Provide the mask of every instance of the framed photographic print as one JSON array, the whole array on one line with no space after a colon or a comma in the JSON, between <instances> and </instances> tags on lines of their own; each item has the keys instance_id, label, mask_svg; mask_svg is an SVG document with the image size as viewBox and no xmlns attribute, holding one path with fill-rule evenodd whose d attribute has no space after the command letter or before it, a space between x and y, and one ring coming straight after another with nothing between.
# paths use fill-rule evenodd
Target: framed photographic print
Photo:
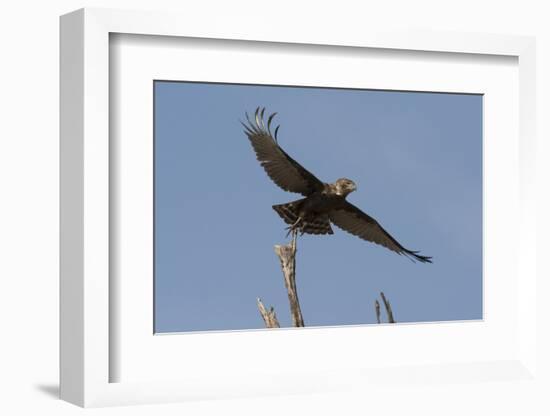
<instances>
[{"instance_id":1,"label":"framed photographic print","mask_svg":"<svg viewBox=\"0 0 550 416\"><path fill-rule=\"evenodd\" d=\"M534 43L530 38L506 36L371 32L327 36L313 29L305 40L298 27L281 33L274 26L250 27L247 35L233 35L229 25L207 30L186 17L163 14L86 9L62 17L61 24L61 241L61 396L81 406L146 403L269 394L374 389L381 383L431 382L525 380L534 374L535 325L524 318L535 313L533 297L536 274L530 265L535 226L530 184L533 175Z\"/></svg>"},{"instance_id":2,"label":"framed photographic print","mask_svg":"<svg viewBox=\"0 0 550 416\"><path fill-rule=\"evenodd\" d=\"M380 305L394 305L391 318L406 322L482 319L482 94L410 92L355 89L192 82L155 80L154 85L154 333L218 330L255 329L265 326L256 306L258 296L278 306L277 326L324 326L374 323L380 320ZM430 252L431 258L406 248L372 216L358 206L369 206L378 213L377 218L393 213L404 238ZM283 267L289 281L286 289L272 246L280 241L285 243L276 248L284 264L294 262L300 277ZM263 106L246 115L240 111L258 102L280 111L269 113ZM291 240L290 251L300 244L300 255L285 258L286 241ZM331 183L322 182L313 172L335 177ZM292 314L286 314L287 294L292 301ZM314 170L307 170L298 160L307 160ZM387 301L374 302L382 290ZM359 239L382 246L372 248ZM344 174L355 179L340 178Z\"/></svg>"}]
</instances>

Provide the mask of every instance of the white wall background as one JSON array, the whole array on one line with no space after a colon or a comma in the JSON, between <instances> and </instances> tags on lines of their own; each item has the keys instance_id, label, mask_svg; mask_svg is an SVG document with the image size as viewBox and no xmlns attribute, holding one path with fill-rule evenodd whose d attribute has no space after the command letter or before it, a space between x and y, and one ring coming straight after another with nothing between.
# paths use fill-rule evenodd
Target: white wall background
<instances>
[{"instance_id":1,"label":"white wall background","mask_svg":"<svg viewBox=\"0 0 550 416\"><path fill-rule=\"evenodd\" d=\"M58 16L81 7L105 7L174 10L195 14L207 24L209 14L220 13L231 19L232 14L244 12L257 19L276 19L283 31L287 20L300 20L307 31L308 21L319 20L326 22L327 31L337 31L340 25L366 26L374 22L383 22L390 26L430 28L444 30L536 35L538 44L538 108L540 201L539 206L539 271L550 280L547 253L550 246L541 236L550 232L548 216L550 166L549 123L545 118L550 112L550 13L544 0L471 0L449 1L438 0L360 1L257 1L240 0L224 1L114 0L108 1L22 0L3 3L0 15L0 144L0 283L0 312L2 329L0 347L0 413L6 415L31 414L76 414L83 410L56 399L58 379L58 63ZM550 388L534 390L527 385L519 387L501 383L482 389L467 385L435 386L429 391L419 388L396 398L388 388L387 397L357 397L342 393L319 396L300 396L246 400L237 400L91 410L100 415L145 414L263 414L385 414L402 413L404 402L409 414L531 414L550 414L550 406L545 399ZM539 333L544 342L540 359L548 375L549 327L550 310L546 296L540 295ZM539 284L539 293L550 294L548 280Z\"/></svg>"}]
</instances>

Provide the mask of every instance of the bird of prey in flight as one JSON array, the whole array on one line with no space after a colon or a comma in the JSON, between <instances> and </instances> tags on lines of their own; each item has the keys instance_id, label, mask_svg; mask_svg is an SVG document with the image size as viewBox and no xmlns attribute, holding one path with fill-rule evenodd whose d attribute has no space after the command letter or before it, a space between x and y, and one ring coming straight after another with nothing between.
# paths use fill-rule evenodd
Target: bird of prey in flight
<instances>
[{"instance_id":1,"label":"bird of prey in flight","mask_svg":"<svg viewBox=\"0 0 550 416\"><path fill-rule=\"evenodd\" d=\"M419 252L406 249L394 238L374 219L346 200L347 195L357 189L355 184L351 179L341 178L332 183L324 183L288 155L278 143L277 135L280 125L272 133L271 126L275 113L268 116L267 125L264 121L265 108L261 109L257 107L253 121L246 113L247 124L241 122L256 154L258 160L270 178L281 188L286 191L302 194L304 198L283 204L276 205L272 207L289 226L288 231L312 234L333 234L331 223L344 230L364 240L378 244L388 249L415 261L431 263L431 257L420 255Z\"/></svg>"}]
</instances>

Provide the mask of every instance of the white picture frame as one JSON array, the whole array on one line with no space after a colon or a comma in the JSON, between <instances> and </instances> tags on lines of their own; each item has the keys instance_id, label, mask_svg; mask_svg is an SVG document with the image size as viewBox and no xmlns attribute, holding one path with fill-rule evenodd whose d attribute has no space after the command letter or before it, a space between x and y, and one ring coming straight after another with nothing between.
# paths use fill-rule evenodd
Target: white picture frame
<instances>
[{"instance_id":1,"label":"white picture frame","mask_svg":"<svg viewBox=\"0 0 550 416\"><path fill-rule=\"evenodd\" d=\"M363 367L320 368L320 373L294 373L292 368L280 367L280 372L262 380L239 377L228 370L201 376L199 370L190 377L173 381L155 378L147 381L113 382L111 367L119 358L112 348L112 312L115 308L109 277L112 270L109 247L111 222L110 213L110 174L113 168L109 153L109 108L110 86L109 68L110 34L121 34L273 42L283 44L321 45L392 50L428 51L446 54L500 55L518 58L519 92L518 212L517 276L521 275L517 295L517 348L494 361L430 364L419 361L415 378L432 379L436 373L447 379L477 382L491 374L518 381L536 378L536 323L532 317L536 315L535 291L536 275L534 255L536 223L534 199L535 159L534 147L535 139L535 47L534 38L483 34L361 31L328 35L320 28L312 27L306 34L298 27L288 26L283 33L277 25L264 22L259 26L243 18L239 33L234 33L235 22L217 21L207 28L185 15L97 9L83 9L61 17L61 355L61 398L84 407L188 400L198 398L237 397L269 394L330 391L344 389L372 388L373 380L405 380L411 371L370 367L367 373ZM295 331L286 337L312 337ZM472 377L472 371L481 371L485 377ZM331 333L329 328L316 333ZM375 336L383 336L381 327Z\"/></svg>"}]
</instances>

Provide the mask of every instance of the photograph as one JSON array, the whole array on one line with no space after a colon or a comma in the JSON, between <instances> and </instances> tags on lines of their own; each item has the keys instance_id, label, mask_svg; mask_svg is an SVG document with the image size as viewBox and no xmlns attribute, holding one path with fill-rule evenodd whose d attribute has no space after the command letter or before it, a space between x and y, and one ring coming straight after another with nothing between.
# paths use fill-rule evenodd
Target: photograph
<instances>
[{"instance_id":1,"label":"photograph","mask_svg":"<svg viewBox=\"0 0 550 416\"><path fill-rule=\"evenodd\" d=\"M204 331L258 330L268 328L310 327L483 320L483 94L317 87L290 85L263 85L157 80L153 81L154 153L154 332L158 334Z\"/></svg>"}]
</instances>

